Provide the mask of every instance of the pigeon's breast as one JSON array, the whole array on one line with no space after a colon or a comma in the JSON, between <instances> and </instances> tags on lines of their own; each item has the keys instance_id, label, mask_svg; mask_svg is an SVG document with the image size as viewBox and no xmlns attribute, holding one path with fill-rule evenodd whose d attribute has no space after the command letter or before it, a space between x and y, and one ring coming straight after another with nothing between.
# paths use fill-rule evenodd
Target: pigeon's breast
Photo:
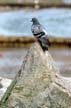
<instances>
[{"instance_id":1,"label":"pigeon's breast","mask_svg":"<svg viewBox=\"0 0 71 108\"><path fill-rule=\"evenodd\" d=\"M33 24L32 29L33 34L36 34L42 32L40 30L40 26L36 25L34 25Z\"/></svg>"}]
</instances>

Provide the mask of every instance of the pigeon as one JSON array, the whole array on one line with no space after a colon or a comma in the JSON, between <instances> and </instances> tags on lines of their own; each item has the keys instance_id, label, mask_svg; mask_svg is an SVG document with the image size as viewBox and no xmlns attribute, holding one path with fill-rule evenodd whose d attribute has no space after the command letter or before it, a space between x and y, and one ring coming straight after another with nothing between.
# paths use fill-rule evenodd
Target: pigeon
<instances>
[{"instance_id":1,"label":"pigeon","mask_svg":"<svg viewBox=\"0 0 71 108\"><path fill-rule=\"evenodd\" d=\"M49 42L46 30L45 30L41 24L39 22L37 18L32 18L32 23L31 30L33 35L35 36L41 47L44 52L47 51L48 51L48 46Z\"/></svg>"}]
</instances>

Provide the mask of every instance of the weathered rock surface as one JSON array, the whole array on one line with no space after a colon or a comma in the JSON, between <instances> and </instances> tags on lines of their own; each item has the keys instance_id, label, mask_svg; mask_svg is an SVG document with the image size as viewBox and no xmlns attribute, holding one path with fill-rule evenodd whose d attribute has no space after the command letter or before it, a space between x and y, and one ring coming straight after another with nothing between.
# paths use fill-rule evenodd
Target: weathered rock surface
<instances>
[{"instance_id":1,"label":"weathered rock surface","mask_svg":"<svg viewBox=\"0 0 71 108\"><path fill-rule=\"evenodd\" d=\"M35 44L33 44L31 48L28 51L22 66L19 76L17 77L17 81L9 97L7 97L5 101L0 107L1 108L71 108L71 100L70 93L67 87L63 83L62 78L59 76L57 71L58 71L55 66L51 56L50 55L48 51L46 54L46 55L43 53L39 45Z\"/></svg>"},{"instance_id":2,"label":"weathered rock surface","mask_svg":"<svg viewBox=\"0 0 71 108\"><path fill-rule=\"evenodd\" d=\"M3 97L3 96L7 90L10 85L11 85L12 81L11 79L7 79L7 78L0 77L0 102L1 100Z\"/></svg>"}]
</instances>

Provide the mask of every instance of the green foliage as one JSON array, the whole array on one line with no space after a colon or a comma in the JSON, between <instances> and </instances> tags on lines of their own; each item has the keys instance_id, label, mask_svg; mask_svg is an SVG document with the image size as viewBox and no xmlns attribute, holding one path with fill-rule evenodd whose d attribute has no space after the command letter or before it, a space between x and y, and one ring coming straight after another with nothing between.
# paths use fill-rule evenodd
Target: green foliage
<instances>
[{"instance_id":1,"label":"green foliage","mask_svg":"<svg viewBox=\"0 0 71 108\"><path fill-rule=\"evenodd\" d=\"M0 0L0 3L14 3L19 0Z\"/></svg>"},{"instance_id":2,"label":"green foliage","mask_svg":"<svg viewBox=\"0 0 71 108\"><path fill-rule=\"evenodd\" d=\"M0 0L0 3L15 3L19 2L17 3L22 2L30 2L28 1L33 2L35 0ZM49 0L43 1L45 0L38 0L41 2L47 2L45 3L53 4L62 3L62 0Z\"/></svg>"}]
</instances>

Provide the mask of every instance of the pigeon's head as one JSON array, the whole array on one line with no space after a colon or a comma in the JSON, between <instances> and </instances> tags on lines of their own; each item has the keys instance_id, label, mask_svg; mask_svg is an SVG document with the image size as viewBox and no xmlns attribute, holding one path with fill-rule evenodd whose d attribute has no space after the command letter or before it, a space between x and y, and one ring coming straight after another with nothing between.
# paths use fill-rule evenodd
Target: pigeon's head
<instances>
[{"instance_id":1,"label":"pigeon's head","mask_svg":"<svg viewBox=\"0 0 71 108\"><path fill-rule=\"evenodd\" d=\"M34 23L32 24L40 24L37 18L34 17L34 19L33 17L31 21Z\"/></svg>"}]
</instances>

